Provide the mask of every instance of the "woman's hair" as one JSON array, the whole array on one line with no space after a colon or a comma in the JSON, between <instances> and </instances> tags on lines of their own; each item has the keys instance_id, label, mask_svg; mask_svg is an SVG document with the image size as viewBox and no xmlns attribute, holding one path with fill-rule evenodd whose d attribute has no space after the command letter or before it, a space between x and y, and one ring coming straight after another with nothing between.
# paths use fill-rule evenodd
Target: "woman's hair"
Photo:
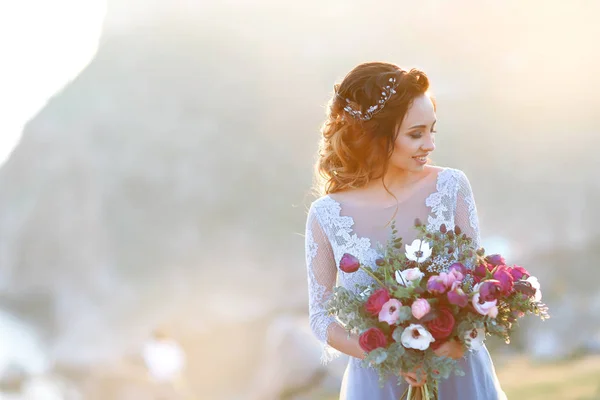
<instances>
[{"instance_id":1,"label":"woman's hair","mask_svg":"<svg viewBox=\"0 0 600 400\"><path fill-rule=\"evenodd\" d=\"M371 62L358 65L348 73L341 83L334 85L334 93L328 104L326 119L321 128L321 138L319 148L319 157L315 167L316 191L320 194L333 193L347 189L362 187L372 180L383 177L388 167L388 163L393 151L397 128L402 122L410 106L415 98L427 92L429 85L428 79L425 73L416 69L406 71L393 64L381 62ZM379 105L375 112L371 112L375 105Z\"/></svg>"}]
</instances>

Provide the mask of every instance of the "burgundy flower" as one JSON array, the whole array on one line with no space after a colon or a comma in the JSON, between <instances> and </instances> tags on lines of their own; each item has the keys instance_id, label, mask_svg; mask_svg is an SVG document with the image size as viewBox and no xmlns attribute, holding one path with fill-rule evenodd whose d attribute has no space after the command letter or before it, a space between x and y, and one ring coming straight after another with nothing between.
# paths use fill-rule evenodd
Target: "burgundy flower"
<instances>
[{"instance_id":1,"label":"burgundy flower","mask_svg":"<svg viewBox=\"0 0 600 400\"><path fill-rule=\"evenodd\" d=\"M381 288L372 293L365 303L364 308L370 315L374 316L378 316L383 306L386 302L390 300L390 296L389 292L385 289Z\"/></svg>"},{"instance_id":2,"label":"burgundy flower","mask_svg":"<svg viewBox=\"0 0 600 400\"><path fill-rule=\"evenodd\" d=\"M501 283L497 280L493 279L489 279L482 282L479 288L480 298L480 302L490 302L495 300L499 297L502 292L502 288Z\"/></svg>"},{"instance_id":3,"label":"burgundy flower","mask_svg":"<svg viewBox=\"0 0 600 400\"><path fill-rule=\"evenodd\" d=\"M500 282L502 294L506 296L512 292L513 288L514 279L511 273L510 268L504 265L500 265L494 273L493 277Z\"/></svg>"},{"instance_id":4,"label":"burgundy flower","mask_svg":"<svg viewBox=\"0 0 600 400\"><path fill-rule=\"evenodd\" d=\"M429 331L436 340L443 339L447 338L451 334L455 324L455 319L450 309L446 307L442 307L438 310L436 318L432 320L427 323L427 327Z\"/></svg>"},{"instance_id":5,"label":"burgundy flower","mask_svg":"<svg viewBox=\"0 0 600 400\"><path fill-rule=\"evenodd\" d=\"M524 268L520 266L516 265L510 269L511 274L513 277L515 281L521 280L522 279L526 279L531 276L530 275L528 271Z\"/></svg>"},{"instance_id":6,"label":"burgundy flower","mask_svg":"<svg viewBox=\"0 0 600 400\"><path fill-rule=\"evenodd\" d=\"M387 340L385 335L379 328L373 327L362 333L359 338L359 344L362 349L367 352L370 352L380 347L386 348L387 344Z\"/></svg>"},{"instance_id":7,"label":"burgundy flower","mask_svg":"<svg viewBox=\"0 0 600 400\"><path fill-rule=\"evenodd\" d=\"M536 289L532 286L530 282L521 280L519 281L514 282L514 290L524 295L528 298L534 296L536 292Z\"/></svg>"},{"instance_id":8,"label":"burgundy flower","mask_svg":"<svg viewBox=\"0 0 600 400\"><path fill-rule=\"evenodd\" d=\"M506 264L505 259L499 254L494 254L487 256L485 259L487 262L495 266L504 265Z\"/></svg>"},{"instance_id":9,"label":"burgundy flower","mask_svg":"<svg viewBox=\"0 0 600 400\"><path fill-rule=\"evenodd\" d=\"M485 278L488 271L491 272L494 268L495 267L491 264L480 264L474 269L473 274L476 278L479 277L480 279Z\"/></svg>"},{"instance_id":10,"label":"burgundy flower","mask_svg":"<svg viewBox=\"0 0 600 400\"><path fill-rule=\"evenodd\" d=\"M343 272L349 273L353 273L356 272L359 268L360 267L360 263L358 259L354 256L350 254L346 253L342 256L339 267Z\"/></svg>"}]
</instances>

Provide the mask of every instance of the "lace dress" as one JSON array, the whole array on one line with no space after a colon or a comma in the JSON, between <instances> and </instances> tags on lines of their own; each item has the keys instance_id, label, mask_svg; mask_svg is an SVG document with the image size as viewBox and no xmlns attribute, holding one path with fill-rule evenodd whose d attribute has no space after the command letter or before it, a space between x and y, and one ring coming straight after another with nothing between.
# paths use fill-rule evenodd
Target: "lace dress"
<instances>
[{"instance_id":1,"label":"lace dress","mask_svg":"<svg viewBox=\"0 0 600 400\"><path fill-rule=\"evenodd\" d=\"M326 362L340 353L328 345L328 333L334 324L341 324L334 317L328 316L322 305L337 284L356 292L356 284L371 283L371 278L361 270L351 274L344 273L337 268L343 253L354 254L363 263L377 269L375 261L380 255L376 243L386 244L389 234L389 221L394 218L398 235L403 238L403 243L410 243L417 237L413 224L416 217L426 222L430 229L438 229L443 222L449 227L459 225L464 232L476 241L475 245L479 248L480 238L476 208L470 184L465 174L460 170L449 168L429 167L433 169L429 175L418 182L409 197L399 200L399 206L384 208L360 205L342 204L334 199L335 194L323 196L312 203L308 215L306 227L306 259L309 289L309 312L311 329L324 346L323 361ZM459 362L466 375L462 377L454 376L442 381L439 388L439 400L491 400L506 399L497 379L494 367L485 345L480 351L466 354ZM397 400L406 388L406 381L399 385L395 376L388 378L383 389L379 386L377 373L369 367L363 368L359 359L350 356L342 382L340 400Z\"/></svg>"}]
</instances>

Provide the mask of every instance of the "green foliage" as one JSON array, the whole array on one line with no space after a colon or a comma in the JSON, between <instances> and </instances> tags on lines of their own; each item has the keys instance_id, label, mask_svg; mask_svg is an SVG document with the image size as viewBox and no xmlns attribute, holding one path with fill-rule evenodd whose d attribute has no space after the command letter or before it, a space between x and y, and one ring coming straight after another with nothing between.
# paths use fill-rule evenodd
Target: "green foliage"
<instances>
[{"instance_id":1,"label":"green foliage","mask_svg":"<svg viewBox=\"0 0 600 400\"><path fill-rule=\"evenodd\" d=\"M398 323L402 324L408 321L412 318L412 314L411 307L407 306L402 306L399 310L399 316Z\"/></svg>"},{"instance_id":2,"label":"green foliage","mask_svg":"<svg viewBox=\"0 0 600 400\"><path fill-rule=\"evenodd\" d=\"M368 353L368 354L363 361L369 364L373 364L378 365L383 363L388 357L388 352L386 349L382 348L378 348Z\"/></svg>"}]
</instances>

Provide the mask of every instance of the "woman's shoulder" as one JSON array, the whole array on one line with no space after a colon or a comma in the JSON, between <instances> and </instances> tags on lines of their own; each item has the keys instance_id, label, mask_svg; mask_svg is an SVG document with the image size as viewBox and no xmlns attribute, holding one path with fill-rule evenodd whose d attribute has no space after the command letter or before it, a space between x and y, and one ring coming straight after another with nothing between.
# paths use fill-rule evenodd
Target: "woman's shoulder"
<instances>
[{"instance_id":1,"label":"woman's shoulder","mask_svg":"<svg viewBox=\"0 0 600 400\"><path fill-rule=\"evenodd\" d=\"M311 205L310 203L309 213L318 211L318 210L331 208L333 206L335 207L337 203L329 194L324 194L312 201Z\"/></svg>"},{"instance_id":2,"label":"woman's shoulder","mask_svg":"<svg viewBox=\"0 0 600 400\"><path fill-rule=\"evenodd\" d=\"M438 174L438 178L444 178L449 179L453 178L457 180L457 181L461 183L468 182L468 178L465 172L460 169L456 168L441 166L428 166Z\"/></svg>"}]
</instances>

